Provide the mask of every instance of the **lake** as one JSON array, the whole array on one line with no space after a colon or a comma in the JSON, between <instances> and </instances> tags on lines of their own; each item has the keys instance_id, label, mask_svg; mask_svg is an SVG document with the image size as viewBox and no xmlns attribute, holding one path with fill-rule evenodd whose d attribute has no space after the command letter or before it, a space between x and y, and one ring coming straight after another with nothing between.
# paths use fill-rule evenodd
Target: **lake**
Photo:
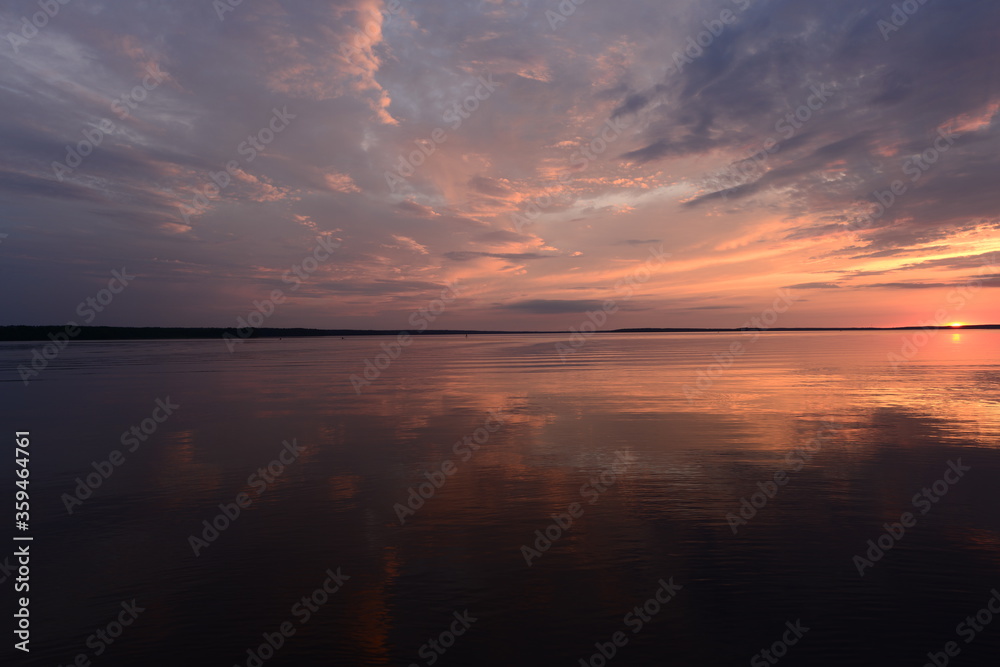
<instances>
[{"instance_id":1,"label":"lake","mask_svg":"<svg viewBox=\"0 0 1000 667\"><path fill-rule=\"evenodd\" d=\"M1000 606L1000 331L602 334L574 341L559 335L422 336L398 348L397 337L248 340L230 353L221 340L74 342L25 387L13 371L40 343L0 345L4 422L8 432L30 431L31 664L70 665L81 654L96 665L180 664L257 665L924 665L935 653L957 665L995 665L1000 633L988 605Z\"/></svg>"}]
</instances>

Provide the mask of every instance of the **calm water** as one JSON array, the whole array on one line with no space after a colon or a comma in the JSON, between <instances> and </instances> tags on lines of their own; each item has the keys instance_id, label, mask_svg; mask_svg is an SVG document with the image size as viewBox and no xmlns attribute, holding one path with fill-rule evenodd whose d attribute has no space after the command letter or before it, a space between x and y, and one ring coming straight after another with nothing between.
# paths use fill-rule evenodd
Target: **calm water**
<instances>
[{"instance_id":1,"label":"calm water","mask_svg":"<svg viewBox=\"0 0 1000 667\"><path fill-rule=\"evenodd\" d=\"M896 369L886 359L904 344L899 332L738 335L601 335L561 362L553 336L428 337L419 339L358 395L348 380L391 339L251 340L231 354L217 341L74 343L26 388L10 370L30 357L31 343L0 346L5 429L31 431L33 664L69 664L82 652L97 665L192 664L245 665L265 633L295 630L266 665L537 665L603 664L594 645L625 639L608 665L747 665L762 648L782 655L782 665L922 665L951 640L962 650L953 665L993 665L1000 649L1000 618L966 642L955 626L985 607L1000 580L1000 332L940 332ZM855 559L908 510L917 522L861 577ZM251 504L196 555L189 538L243 492ZM69 514L65 497L117 448L121 465ZM153 415L156 398L181 406L130 452L120 434ZM524 549L576 503L576 519L527 564ZM113 622L132 599L143 610L110 646L88 637ZM300 602L340 569L342 587L306 617ZM428 474L444 483L411 514L401 509ZM303 451L275 474L265 470L294 438ZM733 531L743 498L767 502ZM772 648L798 620L807 631L793 646ZM634 613L673 578L674 598ZM748 346L726 369L712 368L735 341ZM933 503L913 497L945 478ZM785 486L767 485L782 470ZM700 376L703 394L688 397ZM946 473L958 460L967 471Z\"/></svg>"}]
</instances>

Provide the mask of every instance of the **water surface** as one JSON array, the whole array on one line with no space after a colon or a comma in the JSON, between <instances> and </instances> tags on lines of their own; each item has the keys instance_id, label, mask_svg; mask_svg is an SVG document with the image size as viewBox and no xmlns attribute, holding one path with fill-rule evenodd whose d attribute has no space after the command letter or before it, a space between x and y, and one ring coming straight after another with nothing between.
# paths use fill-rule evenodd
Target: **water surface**
<instances>
[{"instance_id":1,"label":"water surface","mask_svg":"<svg viewBox=\"0 0 1000 667\"><path fill-rule=\"evenodd\" d=\"M350 383L392 338L249 340L230 355L221 341L75 342L26 388L12 372L35 344L0 346L5 428L32 431L33 664L68 664L82 651L97 664L247 664L247 651L288 620L295 632L265 664L412 665L479 665L579 665L621 630L627 640L608 664L746 665L797 621L809 629L781 660L784 665L921 665L950 640L962 648L953 665L992 665L1000 645L1000 622L986 626L967 644L955 626L984 607L1000 581L1000 455L1000 331L936 332L905 363L891 364L911 332L724 334L601 334L562 359L554 347L564 336L420 337L358 394ZM855 558L908 510L917 523L860 577ZM126 459L87 499L67 513L66 495L116 448ZM196 556L190 538L242 492L253 502ZM133 598L144 610L98 658L86 642ZM181 405L132 453L119 441L123 432L152 415L157 398ZM303 622L292 608L340 568L344 585ZM959 462L968 469L924 515L913 499ZM523 548L576 503L578 517L527 564ZM640 627L625 616L671 581L682 588ZM396 507L444 466L453 472L412 514ZM745 524L732 518L779 470L785 481ZM439 656L427 642L441 636L465 610L476 621ZM303 453L263 484L259 473L294 439ZM725 353L737 341L746 347L732 360Z\"/></svg>"}]
</instances>

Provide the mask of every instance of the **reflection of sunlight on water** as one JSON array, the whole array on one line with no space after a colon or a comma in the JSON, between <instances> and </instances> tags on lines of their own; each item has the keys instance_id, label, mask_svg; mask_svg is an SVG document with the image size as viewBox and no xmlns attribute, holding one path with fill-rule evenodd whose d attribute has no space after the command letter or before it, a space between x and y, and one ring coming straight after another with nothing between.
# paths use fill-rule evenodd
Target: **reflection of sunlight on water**
<instances>
[{"instance_id":1,"label":"reflection of sunlight on water","mask_svg":"<svg viewBox=\"0 0 1000 667\"><path fill-rule=\"evenodd\" d=\"M162 469L171 471L169 475L158 475L153 478L153 482L161 486L165 505L174 509L186 506L192 498L209 495L218 490L223 480L219 470L203 461L198 456L196 446L197 434L194 430L168 431L171 425L168 421L144 446L151 449L155 446L155 454L147 451L146 455L158 457L158 464ZM183 488L183 493L177 493L179 487ZM134 456L138 456L140 449L135 452Z\"/></svg>"},{"instance_id":2,"label":"reflection of sunlight on water","mask_svg":"<svg viewBox=\"0 0 1000 667\"><path fill-rule=\"evenodd\" d=\"M389 634L393 627L393 616L391 606L391 594L395 581L399 575L400 564L395 547L386 546L379 555L377 582L368 584L359 592L355 588L351 601L352 612L348 627L344 628L343 632L352 638L366 659L366 664L375 665L390 665L388 658L389 646Z\"/></svg>"},{"instance_id":3,"label":"reflection of sunlight on water","mask_svg":"<svg viewBox=\"0 0 1000 667\"><path fill-rule=\"evenodd\" d=\"M272 341L248 342L249 362L236 368L241 387L263 405L245 406L241 411L274 418L293 414L306 432L321 433L319 448L340 448L375 418L385 430L378 436L411 446L435 438L437 451L447 451L455 441L476 428L486 412L502 407L509 417L503 432L517 432L520 445L499 450L493 442L476 457L481 465L494 465L496 456L512 465L513 474L522 474L523 456L540 448L567 452L567 443L592 434L567 434L565 425L611 418L632 422L641 417L688 415L711 426L732 419L750 429L743 446L783 448L789 444L788 422L841 414L846 421L882 408L902 409L964 424L976 423L976 438L1000 434L995 385L982 379L1000 366L1000 331L967 331L931 333L910 360L894 368L889 358L913 332L861 332L770 333L760 336L748 350L720 369L716 365L735 341L747 342L744 334L597 334L562 363L555 347L564 337L547 335L420 338L358 396L346 379L363 358L378 351L379 338L296 341L269 352ZM201 374L203 383L225 385L233 367ZM685 395L685 390L709 375L711 385L693 401ZM338 430L334 443L328 435L331 427Z\"/></svg>"},{"instance_id":4,"label":"reflection of sunlight on water","mask_svg":"<svg viewBox=\"0 0 1000 667\"><path fill-rule=\"evenodd\" d=\"M1000 537L995 530L972 529L966 531L967 538L969 547L982 550L985 556L994 560L999 568L1000 566Z\"/></svg>"}]
</instances>

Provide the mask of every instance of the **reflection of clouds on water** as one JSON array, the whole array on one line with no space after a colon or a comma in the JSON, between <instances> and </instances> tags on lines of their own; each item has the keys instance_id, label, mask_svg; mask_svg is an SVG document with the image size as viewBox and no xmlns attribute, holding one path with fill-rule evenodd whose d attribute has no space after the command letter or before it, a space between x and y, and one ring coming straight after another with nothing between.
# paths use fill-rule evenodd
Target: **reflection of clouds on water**
<instances>
[{"instance_id":1,"label":"reflection of clouds on water","mask_svg":"<svg viewBox=\"0 0 1000 667\"><path fill-rule=\"evenodd\" d=\"M346 664L406 664L457 608L482 618L446 656L457 664L522 664L521 645L496 640L519 636L549 665L578 654L613 628L665 572L691 585L620 656L634 664L650 664L666 653L693 664L736 664L793 615L820 619L797 650L811 664L863 664L865 655L893 665L883 638L929 635L965 616L969 603L954 592L978 590L996 574L1000 414L1000 332L965 331L960 345L941 335L906 367L893 372L885 356L899 346L899 333L763 334L750 353L719 379L707 400L690 403L681 390L726 342L726 335L597 335L565 366L551 351L557 336L422 337L360 398L345 379L345 370L378 346L378 339L249 340L235 362L217 341L70 346L35 395L14 394L10 406L26 414L58 401L61 419L50 425L48 459L66 481L112 445L133 414L148 412L148 396L167 393L186 408L77 515L38 524L52 551L60 599L40 600L45 609L67 609L49 623L68 632L102 613L101 593L118 581L160 618L149 636L134 634L139 648L161 645L173 627L188 628L189 646L223 663L248 644L247 629L271 629L328 568L342 567L352 582L281 650L289 656L323 654ZM304 453L200 559L184 559L188 531L244 487L249 474L273 459L282 440L295 437ZM896 521L922 487L940 478L945 462L959 458L975 468L859 584L850 557L888 521ZM525 568L518 546L575 501L586 510L532 568ZM455 459L459 469L402 527L391 507L445 459ZM781 470L789 480L734 537L725 517ZM451 448L499 408L505 422L468 461L458 461ZM592 505L580 492L621 450L635 459ZM822 445L798 466L788 462L822 431ZM999 640L985 633L976 644L994 650ZM721 646L711 625L732 628ZM87 402L65 401L86 388ZM866 641L869 620L880 637ZM75 563L86 563L88 577L78 576Z\"/></svg>"}]
</instances>

